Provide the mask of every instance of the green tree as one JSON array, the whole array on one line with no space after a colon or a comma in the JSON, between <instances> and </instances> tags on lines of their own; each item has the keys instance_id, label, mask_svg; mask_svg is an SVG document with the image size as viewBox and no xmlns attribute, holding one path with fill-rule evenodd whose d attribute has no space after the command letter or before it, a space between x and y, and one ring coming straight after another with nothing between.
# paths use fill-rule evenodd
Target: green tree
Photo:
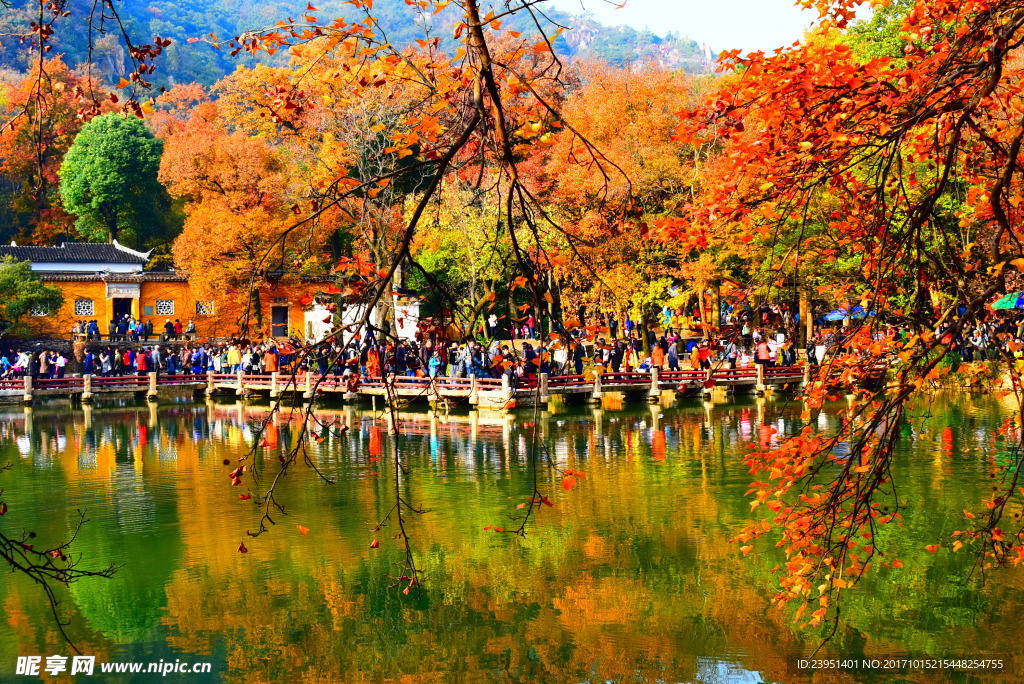
<instances>
[{"instance_id":1,"label":"green tree","mask_svg":"<svg viewBox=\"0 0 1024 684\"><path fill-rule=\"evenodd\" d=\"M167 193L157 179L163 146L139 119L113 113L96 117L83 127L69 150L59 171L61 197L66 209L77 217L76 228L80 234L90 240L100 241L117 239L132 246L141 246L166 235L164 223L169 207Z\"/></svg>"},{"instance_id":2,"label":"green tree","mask_svg":"<svg viewBox=\"0 0 1024 684\"><path fill-rule=\"evenodd\" d=\"M63 304L63 296L59 288L44 285L40 278L32 271L30 261L18 261L9 255L0 261L0 336L12 330L17 330L22 319L34 309L56 310Z\"/></svg>"}]
</instances>

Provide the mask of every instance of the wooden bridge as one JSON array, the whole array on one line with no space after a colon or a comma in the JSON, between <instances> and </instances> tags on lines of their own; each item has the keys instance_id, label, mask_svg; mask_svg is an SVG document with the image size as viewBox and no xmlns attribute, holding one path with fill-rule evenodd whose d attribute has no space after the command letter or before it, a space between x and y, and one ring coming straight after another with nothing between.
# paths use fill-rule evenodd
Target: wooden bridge
<instances>
[{"instance_id":1,"label":"wooden bridge","mask_svg":"<svg viewBox=\"0 0 1024 684\"><path fill-rule=\"evenodd\" d=\"M229 393L239 396L267 395L271 398L300 395L306 401L318 396L334 396L352 401L392 396L404 403L419 401L502 409L546 404L557 396L567 403L580 402L598 403L606 393L620 392L628 399L658 400L664 392L693 396L705 394L752 393L757 394L786 389L799 389L813 377L815 368L805 365L786 367L664 371L591 373L587 375L551 376L544 374L514 380L510 379L394 376L385 381L381 378L364 378L353 388L345 377L331 375L271 373L258 375L208 372L204 375L171 375L154 373L107 377L85 376L57 379L21 378L0 380L0 398L30 403L36 398L55 395L74 397L89 403L96 395L129 393L155 400L166 392L185 390L202 391L209 395Z\"/></svg>"}]
</instances>

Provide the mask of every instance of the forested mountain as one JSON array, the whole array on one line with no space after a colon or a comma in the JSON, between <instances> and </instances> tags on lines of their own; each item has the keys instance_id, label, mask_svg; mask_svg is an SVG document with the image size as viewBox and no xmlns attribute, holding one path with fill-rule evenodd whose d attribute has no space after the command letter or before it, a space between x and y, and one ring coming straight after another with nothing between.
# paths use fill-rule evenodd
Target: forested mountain
<instances>
[{"instance_id":1,"label":"forested mountain","mask_svg":"<svg viewBox=\"0 0 1024 684\"><path fill-rule=\"evenodd\" d=\"M126 29L137 41L146 42L156 35L173 40L154 79L163 86L192 82L212 84L241 64L252 63L251 58L229 56L204 44L188 44L188 38L213 34L223 39L291 17L298 18L308 13L306 0L217 0L199 3L180 0L118 0L114 5ZM598 59L620 67L637 61L653 61L670 68L682 68L691 73L707 73L710 54L693 40L673 35L665 37L627 27L606 27L587 17L576 17L551 9L547 16L569 28L555 44L562 56ZM426 15L421 23L410 22L406 0L379 0L373 4L373 15L380 21L393 45L407 45L427 34L451 40L451 28L460 15L454 4L436 16ZM124 74L125 52L116 39L117 23L105 21L110 34L93 33L93 64L108 81ZM87 61L90 35L78 29L56 35L54 53L63 55L70 67ZM15 0L13 9L5 11L0 21L0 35L30 24L35 1ZM313 3L320 18L344 17L353 22L365 17L361 10L341 0L328 0ZM15 40L0 41L0 68L23 71L30 56ZM94 6L93 0L71 0L69 7L72 14L87 17ZM508 26L527 34L537 31L528 18L517 15ZM58 28L82 27L81 22L62 22ZM275 59L286 60L283 54Z\"/></svg>"}]
</instances>

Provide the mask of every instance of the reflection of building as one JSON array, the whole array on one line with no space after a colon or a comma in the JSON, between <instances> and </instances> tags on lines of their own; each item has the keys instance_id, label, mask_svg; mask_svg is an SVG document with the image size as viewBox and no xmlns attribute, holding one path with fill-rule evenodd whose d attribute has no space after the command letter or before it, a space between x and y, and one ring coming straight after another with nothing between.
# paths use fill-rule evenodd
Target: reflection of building
<instances>
[{"instance_id":1,"label":"reflection of building","mask_svg":"<svg viewBox=\"0 0 1024 684\"><path fill-rule=\"evenodd\" d=\"M184 327L192 320L200 337L233 335L238 330L238 292L225 293L225 303L197 298L186 277L173 271L144 271L151 253L132 250L115 242L111 243L65 243L52 247L8 245L0 247L0 258L9 256L30 262L45 284L59 287L64 295L64 304L59 311L34 311L26 323L34 335L67 337L76 321L97 321L102 335L107 336L109 321L127 315L144 322L151 321L156 334L161 334L167 320L180 321ZM280 337L292 336L320 339L333 328L330 312L318 305L307 306L302 303L320 294L335 279L330 276L301 276L281 274L276 285L259 290L264 317L264 334ZM412 338L418 320L418 303L407 304L395 297L394 303L400 335Z\"/></svg>"}]
</instances>

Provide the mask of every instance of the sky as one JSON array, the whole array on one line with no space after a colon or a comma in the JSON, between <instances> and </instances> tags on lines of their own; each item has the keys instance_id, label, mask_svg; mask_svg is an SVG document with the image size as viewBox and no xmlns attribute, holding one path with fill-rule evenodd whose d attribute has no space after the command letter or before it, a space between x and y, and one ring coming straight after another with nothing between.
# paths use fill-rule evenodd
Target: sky
<instances>
[{"instance_id":1,"label":"sky","mask_svg":"<svg viewBox=\"0 0 1024 684\"><path fill-rule=\"evenodd\" d=\"M802 11L794 5L794 0L671 0L626 0L626 6L620 9L614 7L624 0L611 3L606 0L552 0L552 4L560 9L577 14L588 13L606 25L628 25L638 29L646 28L659 35L673 32L709 45L714 52L738 48L745 51L762 50L768 51L797 41L818 14L813 11Z\"/></svg>"}]
</instances>

